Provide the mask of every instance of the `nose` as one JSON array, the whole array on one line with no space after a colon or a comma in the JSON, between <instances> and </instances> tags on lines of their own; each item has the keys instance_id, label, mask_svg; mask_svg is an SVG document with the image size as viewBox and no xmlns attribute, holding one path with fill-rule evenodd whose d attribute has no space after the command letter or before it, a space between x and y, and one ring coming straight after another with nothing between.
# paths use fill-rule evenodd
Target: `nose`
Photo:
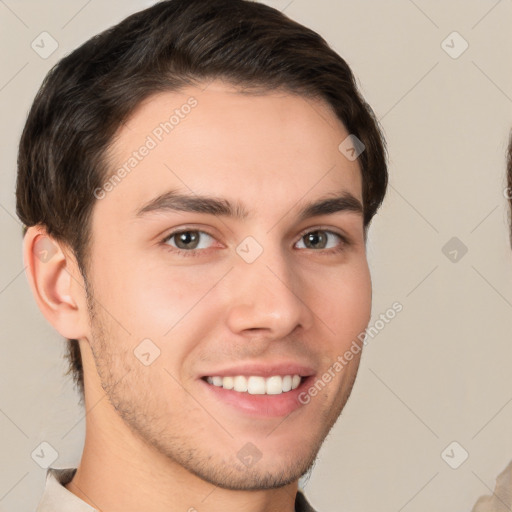
<instances>
[{"instance_id":1,"label":"nose","mask_svg":"<svg viewBox=\"0 0 512 512\"><path fill-rule=\"evenodd\" d=\"M294 270L292 264L279 250L271 251L267 248L255 262L248 263L240 259L236 264L230 278L230 298L227 322L231 331L237 334L259 334L271 339L277 339L284 338L300 326L307 331L312 325L314 318L314 313L307 303L308 291L299 276Z\"/></svg>"}]
</instances>

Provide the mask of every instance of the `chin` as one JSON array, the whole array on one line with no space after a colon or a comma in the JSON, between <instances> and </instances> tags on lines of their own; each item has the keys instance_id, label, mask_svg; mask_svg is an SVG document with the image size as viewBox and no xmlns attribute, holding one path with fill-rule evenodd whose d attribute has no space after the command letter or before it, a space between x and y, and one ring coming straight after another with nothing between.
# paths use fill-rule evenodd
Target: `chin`
<instances>
[{"instance_id":1,"label":"chin","mask_svg":"<svg viewBox=\"0 0 512 512\"><path fill-rule=\"evenodd\" d=\"M224 489L249 491L266 490L283 487L296 481L314 464L314 459L308 464L304 464L304 468L299 468L298 466L277 469L275 463L271 462L268 467L252 468L240 468L238 466L231 471L227 472L224 466L222 469L222 473L206 475L196 475L209 482Z\"/></svg>"},{"instance_id":2,"label":"chin","mask_svg":"<svg viewBox=\"0 0 512 512\"><path fill-rule=\"evenodd\" d=\"M217 463L213 463L214 457L203 458L200 464L195 457L188 460L186 464L181 463L186 469L203 480L223 489L252 491L273 489L283 487L296 481L310 470L316 459L320 445L314 449L310 449L307 453L298 453L296 442L295 449L279 455L278 457L275 450L267 450L267 458L263 452L260 459L247 460L245 464L241 455L230 460L217 459Z\"/></svg>"}]
</instances>

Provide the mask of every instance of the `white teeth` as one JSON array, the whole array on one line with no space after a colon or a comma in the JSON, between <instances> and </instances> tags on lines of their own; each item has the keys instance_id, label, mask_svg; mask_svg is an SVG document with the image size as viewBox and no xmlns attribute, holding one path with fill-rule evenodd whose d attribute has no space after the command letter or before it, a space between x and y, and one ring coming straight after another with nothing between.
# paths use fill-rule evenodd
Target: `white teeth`
<instances>
[{"instance_id":1,"label":"white teeth","mask_svg":"<svg viewBox=\"0 0 512 512\"><path fill-rule=\"evenodd\" d=\"M289 375L281 376L277 375L266 378L259 376L225 376L227 377L215 376L205 378L209 384L229 390L233 390L239 392L247 392L250 394L265 394L274 395L284 393L296 388L300 385L301 377L297 375Z\"/></svg>"},{"instance_id":2,"label":"white teeth","mask_svg":"<svg viewBox=\"0 0 512 512\"><path fill-rule=\"evenodd\" d=\"M222 380L222 384L225 390L226 389L233 389L234 387L234 381L233 377L224 377Z\"/></svg>"},{"instance_id":3,"label":"white teeth","mask_svg":"<svg viewBox=\"0 0 512 512\"><path fill-rule=\"evenodd\" d=\"M233 380L234 385L233 388L235 391L242 392L247 392L248 388L248 385L246 377L242 376L235 376Z\"/></svg>"},{"instance_id":4,"label":"white teeth","mask_svg":"<svg viewBox=\"0 0 512 512\"><path fill-rule=\"evenodd\" d=\"M283 385L283 378L280 376L273 376L269 378L268 378L266 382L266 390L267 394L280 394L284 392Z\"/></svg>"},{"instance_id":5,"label":"white teeth","mask_svg":"<svg viewBox=\"0 0 512 512\"><path fill-rule=\"evenodd\" d=\"M247 383L247 389L248 393L253 394L265 394L266 390L266 386L265 379L259 376L249 376Z\"/></svg>"}]
</instances>

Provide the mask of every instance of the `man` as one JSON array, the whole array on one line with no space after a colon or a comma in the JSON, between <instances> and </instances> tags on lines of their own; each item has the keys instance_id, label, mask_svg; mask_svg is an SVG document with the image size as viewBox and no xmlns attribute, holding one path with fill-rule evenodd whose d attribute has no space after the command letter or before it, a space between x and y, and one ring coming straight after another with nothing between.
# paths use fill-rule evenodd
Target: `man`
<instances>
[{"instance_id":1,"label":"man","mask_svg":"<svg viewBox=\"0 0 512 512\"><path fill-rule=\"evenodd\" d=\"M68 340L70 367L86 407L86 445L78 468L49 468L39 511L270 511L313 511L298 487L298 479L311 468L322 443L342 411L355 381L364 333L371 312L371 283L365 251L368 225L383 199L388 184L384 142L372 111L358 93L350 67L315 33L263 4L241 0L169 0L135 14L91 40L60 61L50 73L34 101L20 143L16 211L25 225L24 254L30 286L40 309L54 328Z\"/></svg>"}]
</instances>

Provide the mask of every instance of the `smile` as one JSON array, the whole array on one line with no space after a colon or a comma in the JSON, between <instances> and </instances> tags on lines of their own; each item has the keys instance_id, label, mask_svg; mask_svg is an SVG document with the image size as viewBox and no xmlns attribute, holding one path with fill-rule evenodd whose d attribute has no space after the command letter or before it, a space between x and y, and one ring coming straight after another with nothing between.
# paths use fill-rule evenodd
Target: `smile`
<instances>
[{"instance_id":1,"label":"smile","mask_svg":"<svg viewBox=\"0 0 512 512\"><path fill-rule=\"evenodd\" d=\"M233 376L209 376L204 378L208 384L222 388L227 390L231 390L242 393L248 393L254 395L277 395L286 393L299 387L301 380L301 376L296 374L291 375L275 375L267 378L260 376L245 376L241 375Z\"/></svg>"}]
</instances>

